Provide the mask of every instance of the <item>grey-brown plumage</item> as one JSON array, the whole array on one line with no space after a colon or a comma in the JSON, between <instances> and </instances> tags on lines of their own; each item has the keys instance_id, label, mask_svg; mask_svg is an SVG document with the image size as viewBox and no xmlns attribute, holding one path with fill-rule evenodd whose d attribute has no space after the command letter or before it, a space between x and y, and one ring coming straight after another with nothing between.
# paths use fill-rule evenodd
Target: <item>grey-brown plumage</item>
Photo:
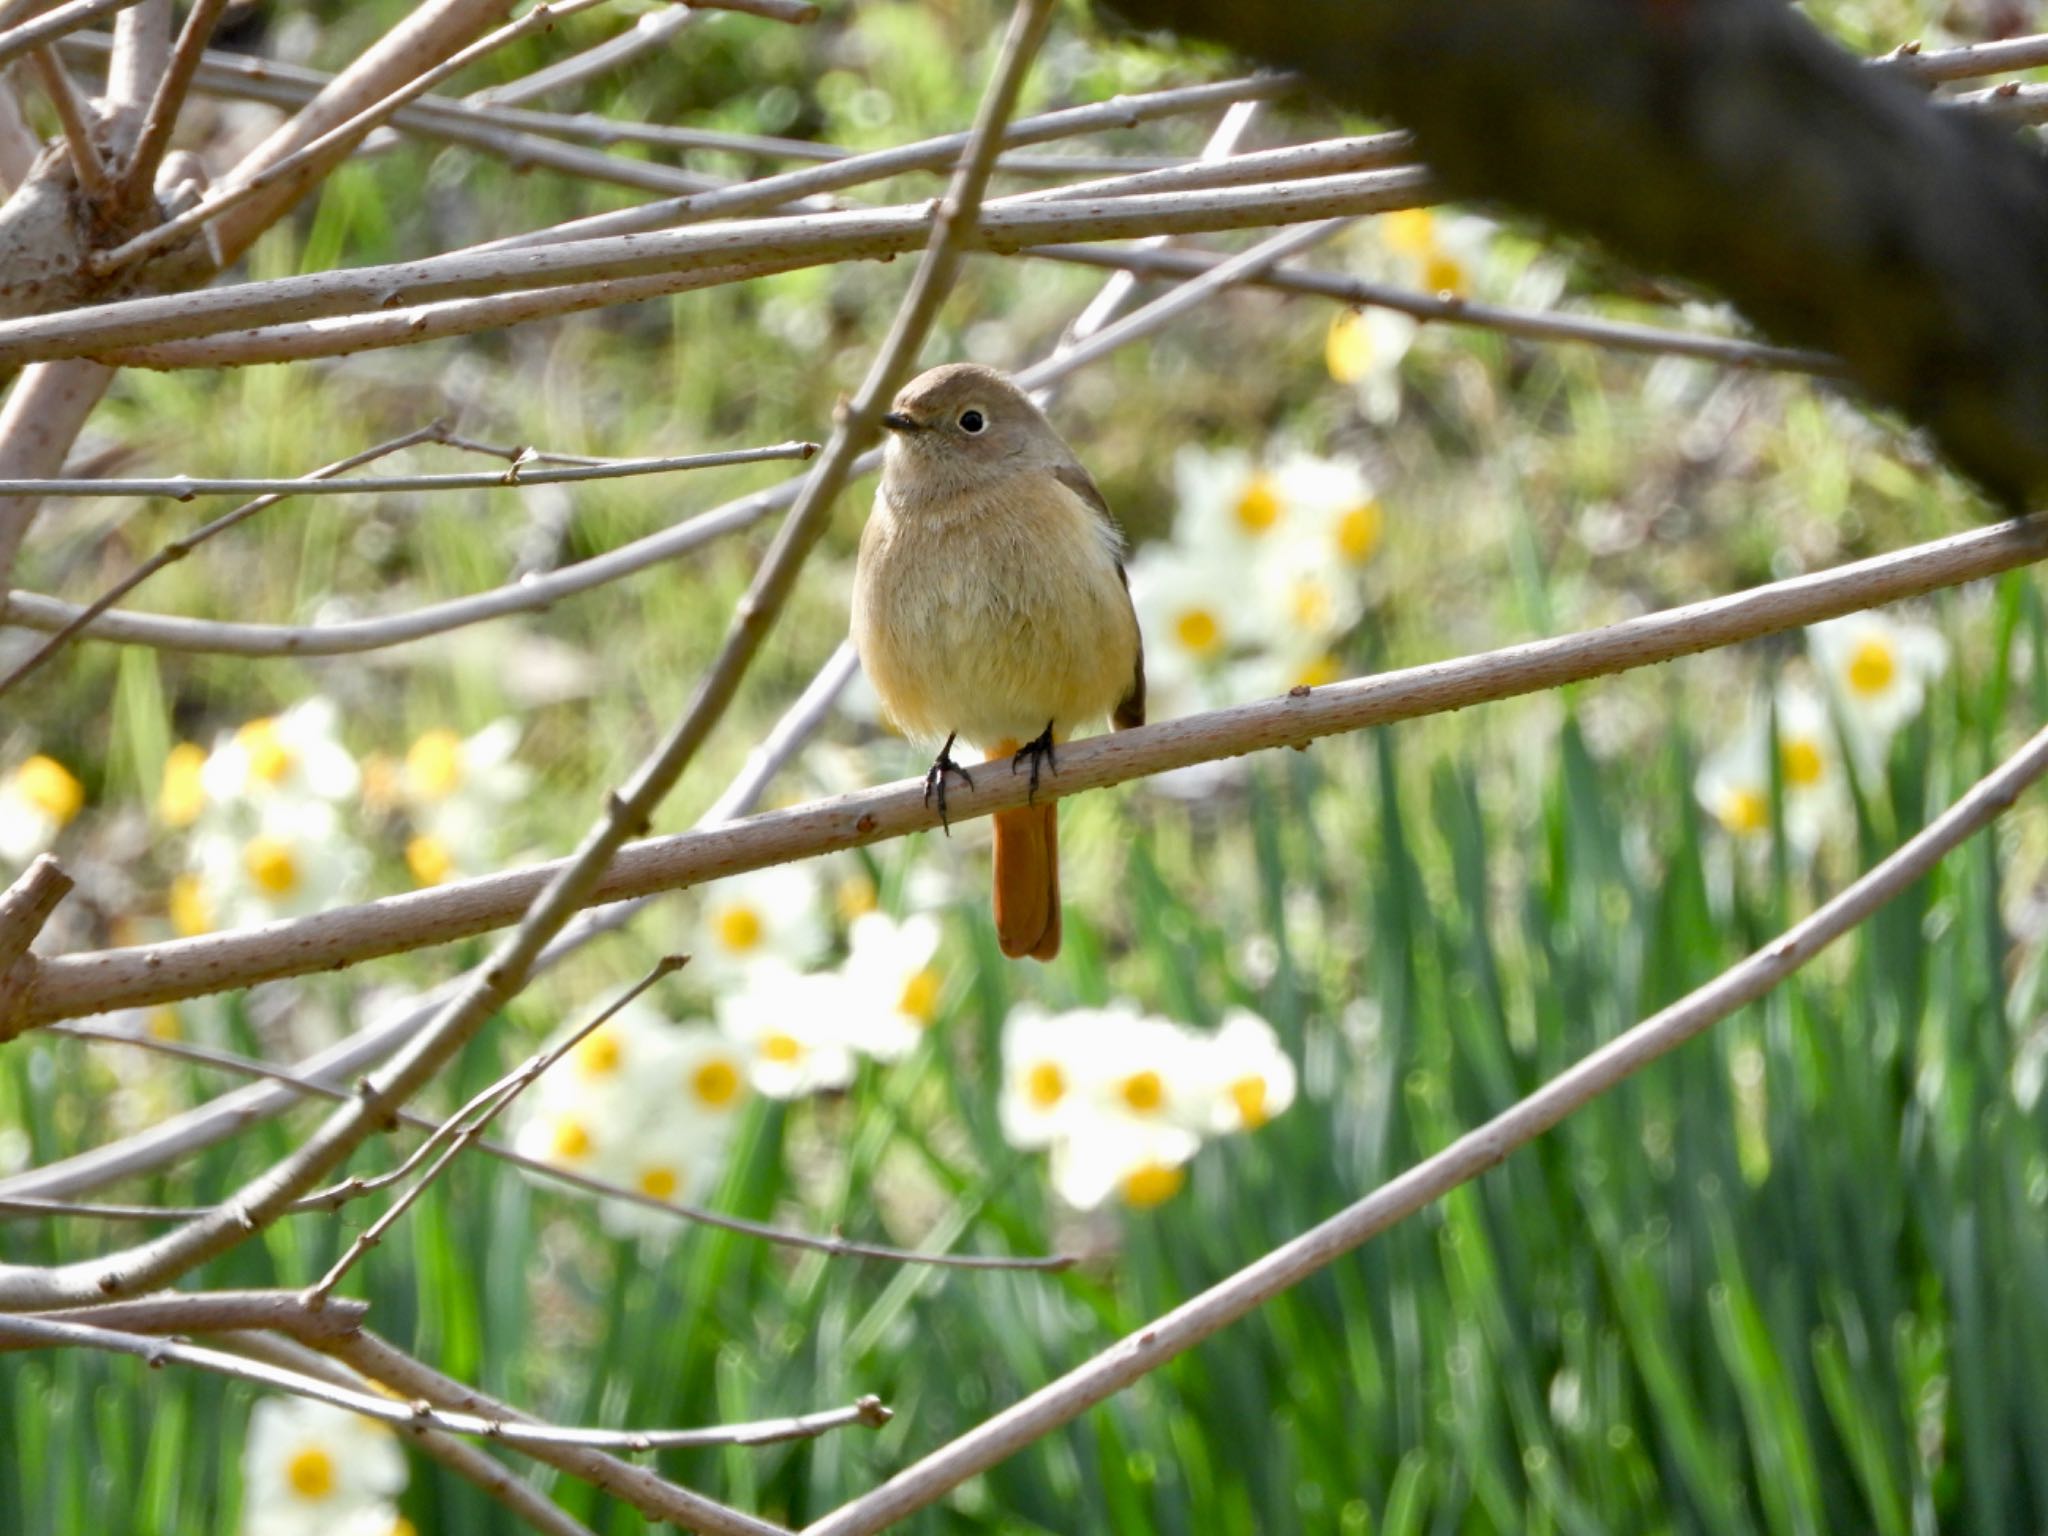
<instances>
[{"instance_id":1,"label":"grey-brown plumage","mask_svg":"<svg viewBox=\"0 0 2048 1536\"><path fill-rule=\"evenodd\" d=\"M1029 744L1034 775L1054 743L1107 717L1121 730L1144 719L1143 647L1121 566L1123 538L1100 492L1042 413L1008 378L990 369L958 363L931 370L904 387L885 421L890 430L882 482L862 539L853 600L852 637L885 709L905 734L934 743L958 735L992 759L1013 756ZM1050 958L1059 945L1055 825L1050 804L996 816L996 924L1006 952Z\"/></svg>"}]
</instances>

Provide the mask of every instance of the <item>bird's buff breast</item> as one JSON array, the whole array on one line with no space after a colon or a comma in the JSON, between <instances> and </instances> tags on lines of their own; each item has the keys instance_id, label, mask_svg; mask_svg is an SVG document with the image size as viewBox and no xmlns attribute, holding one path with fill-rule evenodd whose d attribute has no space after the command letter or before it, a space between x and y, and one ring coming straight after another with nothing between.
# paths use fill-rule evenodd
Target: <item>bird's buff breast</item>
<instances>
[{"instance_id":1,"label":"bird's buff breast","mask_svg":"<svg viewBox=\"0 0 2048 1536\"><path fill-rule=\"evenodd\" d=\"M965 498L942 510L899 513L881 491L863 536L853 607L853 638L882 704L899 728L914 738L936 740L954 732L984 750L1034 737L1052 720L1061 736L1103 720L1131 686L1138 634L1114 559L1113 537L1089 508L1047 476L1043 492Z\"/></svg>"}]
</instances>

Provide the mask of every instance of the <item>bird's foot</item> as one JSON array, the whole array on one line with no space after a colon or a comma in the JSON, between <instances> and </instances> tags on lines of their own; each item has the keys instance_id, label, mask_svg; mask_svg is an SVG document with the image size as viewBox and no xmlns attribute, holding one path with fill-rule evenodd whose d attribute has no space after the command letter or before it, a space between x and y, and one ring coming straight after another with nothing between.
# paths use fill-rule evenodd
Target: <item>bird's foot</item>
<instances>
[{"instance_id":1,"label":"bird's foot","mask_svg":"<svg viewBox=\"0 0 2048 1536\"><path fill-rule=\"evenodd\" d=\"M943 831L950 837L950 828L947 816L946 777L948 773L958 774L969 788L973 789L973 781L969 772L952 758L951 751L958 733L948 735L944 745L928 771L924 783L924 802L928 807L936 799Z\"/></svg>"},{"instance_id":2,"label":"bird's foot","mask_svg":"<svg viewBox=\"0 0 2048 1536\"><path fill-rule=\"evenodd\" d=\"M1057 773L1057 765L1053 732L1054 722L1049 720L1041 733L1013 754L1011 764L1013 774L1028 762L1030 773L1030 784L1026 803L1034 802L1042 765Z\"/></svg>"}]
</instances>

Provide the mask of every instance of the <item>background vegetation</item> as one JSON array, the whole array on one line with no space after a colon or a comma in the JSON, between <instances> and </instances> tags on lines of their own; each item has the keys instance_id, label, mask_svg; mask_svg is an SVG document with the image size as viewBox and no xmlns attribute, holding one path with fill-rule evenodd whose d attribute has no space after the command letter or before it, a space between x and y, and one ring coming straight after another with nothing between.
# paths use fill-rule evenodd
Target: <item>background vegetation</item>
<instances>
[{"instance_id":1,"label":"background vegetation","mask_svg":"<svg viewBox=\"0 0 2048 1536\"><path fill-rule=\"evenodd\" d=\"M984 855L973 835L888 845L861 869L897 908L943 875L946 989L928 1044L837 1096L751 1106L711 1205L816 1231L989 1252L1087 1252L1071 1273L955 1273L826 1259L697 1229L662 1247L606 1237L586 1201L465 1159L350 1280L385 1333L452 1373L565 1421L658 1427L771 1416L879 1393L896 1420L787 1448L663 1454L664 1472L772 1519L802 1524L1415 1160L1726 964L1929 817L2048 712L2048 633L2035 580L2022 573L1932 607L1954 659L1841 830L1809 862L1780 841L1739 848L1693 801L1694 772L1797 647L1777 644L1257 761L1195 802L1141 785L1067 806L1067 952L1043 971L1000 960L983 903ZM2048 1376L2048 1045L2039 1000L2044 844L2038 811L2013 818L1789 986L1430 1211L911 1523L912 1530L1925 1532L2048 1529L2048 1447L2035 1390ZM1381 492L1386 528L1346 671L1410 664L1708 595L1967 526L1984 509L1891 427L1805 381L1427 328L1403 368L1399 415L1373 424L1325 369L1326 306L1240 293L1077 379L1054 415L1141 539L1173 521L1172 445L1307 448L1362 463ZM247 663L81 644L9 702L0 767L43 751L78 773L88 801L63 850L91 898L73 944L160 930L174 843L152 814L169 749L320 691L360 755L515 715L536 783L512 817L508 847L558 853L684 699L763 540L758 532L548 612L363 660ZM133 472L287 475L444 414L470 435L582 453L655 453L822 434L835 396L857 382L908 265L841 266L398 353L214 374L124 372L88 447ZM1076 1216L995 1121L999 1029L1016 1001L1063 1007L1124 999L1200 1024L1242 1004L1272 1021L1302 1072L1301 1098L1268 1128L1202 1153L1184 1194L1154 1210ZM773 467L531 493L289 503L154 582L147 607L280 620L464 592L614 547L776 474ZM805 31L719 17L582 98L610 115L875 145L958 127L986 74L998 8L962 3L839 5ZM0 1530L183 1533L234 1527L246 1389L70 1352L0 1357ZM254 276L444 249L615 203L605 191L408 144L353 166L251 256ZM56 1159L225 1082L34 1037L0 1050L0 1116L29 1164ZM867 490L857 485L732 724L662 817L684 827L844 632L845 576ZM291 1059L349 1026L373 988L425 987L476 954L433 954L178 1013L185 1035ZM1019 363L1041 354L1101 279L1048 263L971 262L928 356ZM686 897L552 976L469 1049L439 1098L449 1108L687 933ZM86 501L45 519L22 585L82 597L194 522L189 506ZM1058 22L1025 109L1199 77L1207 61L1114 35L1076 8ZM1521 230L1494 236L1495 280L1638 319L1681 300ZM309 1284L368 1216L291 1219L203 1274L208 1285ZM313 1121L293 1115L108 1198L204 1202L278 1157ZM911 772L915 753L843 713L778 795ZM245 44L344 61L400 6L292 7ZM401 1506L421 1536L515 1528L470 1486L417 1459ZM1877 50L1940 25L1911 7L1838 5L1823 17L1852 46ZM0 1258L47 1262L114 1240L97 1224L10 1221ZM1193 152L1210 125L1189 121L1116 136L1116 151ZM561 1502L602 1532L638 1531L640 1517L562 1479ZM566 52L560 37L493 59L471 88ZM1298 107L1269 110L1255 134L1331 124ZM397 844L380 847L376 889L410 884ZM677 1018L705 1012L687 976L663 997ZM603 12L567 26L567 44L604 35ZM1371 260L1363 228L1325 263Z\"/></svg>"}]
</instances>

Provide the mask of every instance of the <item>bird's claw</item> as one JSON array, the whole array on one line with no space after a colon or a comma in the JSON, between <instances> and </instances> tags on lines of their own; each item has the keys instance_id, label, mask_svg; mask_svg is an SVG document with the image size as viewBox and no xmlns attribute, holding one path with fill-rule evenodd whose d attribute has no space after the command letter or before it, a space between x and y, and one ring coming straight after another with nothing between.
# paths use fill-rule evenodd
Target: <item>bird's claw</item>
<instances>
[{"instance_id":1,"label":"bird's claw","mask_svg":"<svg viewBox=\"0 0 2048 1536\"><path fill-rule=\"evenodd\" d=\"M974 786L971 774L951 757L951 749L957 737L957 732L948 736L940 752L928 770L924 783L924 804L930 807L935 797L941 820L942 829L950 837L950 827L947 816L946 774L957 773L971 790Z\"/></svg>"},{"instance_id":2,"label":"bird's claw","mask_svg":"<svg viewBox=\"0 0 2048 1536\"><path fill-rule=\"evenodd\" d=\"M1049 720L1040 735L1027 743L1012 756L1011 765L1013 775L1023 765L1028 762L1030 770L1030 781L1026 803L1033 803L1040 778L1041 764L1057 773L1057 765L1053 733L1054 723Z\"/></svg>"}]
</instances>

